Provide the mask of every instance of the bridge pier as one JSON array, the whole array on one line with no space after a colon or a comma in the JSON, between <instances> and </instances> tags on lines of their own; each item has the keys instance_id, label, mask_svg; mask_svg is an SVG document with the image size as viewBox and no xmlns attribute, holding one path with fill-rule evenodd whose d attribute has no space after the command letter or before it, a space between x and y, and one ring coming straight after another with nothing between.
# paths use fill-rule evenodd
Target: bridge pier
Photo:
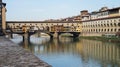
<instances>
[{"instance_id":1,"label":"bridge pier","mask_svg":"<svg viewBox=\"0 0 120 67\"><path fill-rule=\"evenodd\" d=\"M10 37L11 38L13 38L13 34L11 32Z\"/></svg>"},{"instance_id":2,"label":"bridge pier","mask_svg":"<svg viewBox=\"0 0 120 67\"><path fill-rule=\"evenodd\" d=\"M7 35L9 36L8 37L12 39L13 39L13 34L11 33Z\"/></svg>"},{"instance_id":3,"label":"bridge pier","mask_svg":"<svg viewBox=\"0 0 120 67\"><path fill-rule=\"evenodd\" d=\"M79 37L80 32L79 34L79 32L74 32L76 33L72 33L74 38Z\"/></svg>"},{"instance_id":4,"label":"bridge pier","mask_svg":"<svg viewBox=\"0 0 120 67\"><path fill-rule=\"evenodd\" d=\"M60 33L59 32L55 32L53 35L54 38L59 38Z\"/></svg>"},{"instance_id":5,"label":"bridge pier","mask_svg":"<svg viewBox=\"0 0 120 67\"><path fill-rule=\"evenodd\" d=\"M23 36L23 41L27 40L30 41L30 37L29 33L24 33Z\"/></svg>"},{"instance_id":6,"label":"bridge pier","mask_svg":"<svg viewBox=\"0 0 120 67\"><path fill-rule=\"evenodd\" d=\"M4 36L5 35L2 29L0 29L0 36Z\"/></svg>"},{"instance_id":7,"label":"bridge pier","mask_svg":"<svg viewBox=\"0 0 120 67\"><path fill-rule=\"evenodd\" d=\"M54 38L58 38L58 33L56 32L53 34Z\"/></svg>"},{"instance_id":8,"label":"bridge pier","mask_svg":"<svg viewBox=\"0 0 120 67\"><path fill-rule=\"evenodd\" d=\"M42 36L41 35L41 32L38 31L38 37Z\"/></svg>"},{"instance_id":9,"label":"bridge pier","mask_svg":"<svg viewBox=\"0 0 120 67\"><path fill-rule=\"evenodd\" d=\"M53 39L53 35L50 35L50 39Z\"/></svg>"},{"instance_id":10,"label":"bridge pier","mask_svg":"<svg viewBox=\"0 0 120 67\"><path fill-rule=\"evenodd\" d=\"M50 35L51 40L53 38L58 38L59 40L59 36L63 33L67 33L65 32L55 32L53 33L51 34L53 35ZM80 32L68 32L74 35L73 36L74 38L79 37Z\"/></svg>"}]
</instances>

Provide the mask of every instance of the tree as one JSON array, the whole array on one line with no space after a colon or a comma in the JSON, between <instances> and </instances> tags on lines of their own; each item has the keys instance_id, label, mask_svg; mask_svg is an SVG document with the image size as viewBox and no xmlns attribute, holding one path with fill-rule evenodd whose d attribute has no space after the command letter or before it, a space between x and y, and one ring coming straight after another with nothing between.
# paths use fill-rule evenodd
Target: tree
<instances>
[{"instance_id":1,"label":"tree","mask_svg":"<svg viewBox=\"0 0 120 67\"><path fill-rule=\"evenodd\" d=\"M116 36L120 37L120 32L118 32L117 31Z\"/></svg>"}]
</instances>

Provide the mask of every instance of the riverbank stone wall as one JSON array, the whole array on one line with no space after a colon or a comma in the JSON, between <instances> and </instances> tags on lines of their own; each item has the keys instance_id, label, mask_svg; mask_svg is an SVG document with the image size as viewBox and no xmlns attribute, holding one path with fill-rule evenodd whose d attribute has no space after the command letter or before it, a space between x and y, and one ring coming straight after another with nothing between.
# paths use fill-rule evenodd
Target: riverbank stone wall
<instances>
[{"instance_id":1,"label":"riverbank stone wall","mask_svg":"<svg viewBox=\"0 0 120 67\"><path fill-rule=\"evenodd\" d=\"M43 61L38 58L33 54L27 50L14 43L8 39L4 37L0 37L0 67L52 67L52 66Z\"/></svg>"}]
</instances>

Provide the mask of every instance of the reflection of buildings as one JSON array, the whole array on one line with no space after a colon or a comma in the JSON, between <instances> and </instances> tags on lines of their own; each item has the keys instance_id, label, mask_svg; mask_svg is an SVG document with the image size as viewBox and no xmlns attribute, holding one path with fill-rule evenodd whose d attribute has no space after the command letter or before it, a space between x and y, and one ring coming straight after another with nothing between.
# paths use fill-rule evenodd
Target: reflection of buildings
<instances>
[{"instance_id":1,"label":"reflection of buildings","mask_svg":"<svg viewBox=\"0 0 120 67\"><path fill-rule=\"evenodd\" d=\"M76 41L72 38L66 38L62 37L64 38L59 39L61 40L57 39L50 40L42 39L41 41L41 39L28 42L30 41L26 40L23 42L19 43L22 47L31 51L31 52L42 53L66 53L73 52L73 49L75 53L75 48L76 50L75 45L73 45Z\"/></svg>"},{"instance_id":2,"label":"reflection of buildings","mask_svg":"<svg viewBox=\"0 0 120 67\"><path fill-rule=\"evenodd\" d=\"M88 58L92 58L96 60L101 61L100 63L102 63L106 66L104 67L109 67L107 65L113 66L120 67L120 46L118 45L113 44L109 43L104 43L99 41L85 40L81 40L81 44L77 44L78 49L77 49L79 53L80 51L81 55L81 57L82 55L84 60L88 60Z\"/></svg>"},{"instance_id":3,"label":"reflection of buildings","mask_svg":"<svg viewBox=\"0 0 120 67\"><path fill-rule=\"evenodd\" d=\"M46 42L39 42L39 44L35 44L35 41L34 43L26 41L24 43L23 47L29 50L34 53L34 52L38 54L45 54L50 55L63 53L61 54L70 54L77 55L81 57L83 62L85 62L85 63L89 61L89 59L95 60L98 64L98 61L100 65L103 65L103 67L113 66L120 67L120 46L115 44L109 43L104 43L100 41L87 40L83 39L76 39L76 40L72 38L62 38L59 40L56 39L52 40L49 41L47 39ZM36 40L39 41L41 40Z\"/></svg>"},{"instance_id":4,"label":"reflection of buildings","mask_svg":"<svg viewBox=\"0 0 120 67\"><path fill-rule=\"evenodd\" d=\"M48 42L44 43L45 44L41 46L44 47L41 49L44 49L42 53L49 53L53 54L60 53L68 53L75 52L75 45L72 44L75 44L75 41L73 41L73 38L63 38L65 37L58 39L54 39Z\"/></svg>"},{"instance_id":5,"label":"reflection of buildings","mask_svg":"<svg viewBox=\"0 0 120 67\"><path fill-rule=\"evenodd\" d=\"M22 42L18 43L19 45L28 50L32 52L33 54L35 52L35 48L33 44L26 39L25 38L24 42L20 41Z\"/></svg>"}]
</instances>

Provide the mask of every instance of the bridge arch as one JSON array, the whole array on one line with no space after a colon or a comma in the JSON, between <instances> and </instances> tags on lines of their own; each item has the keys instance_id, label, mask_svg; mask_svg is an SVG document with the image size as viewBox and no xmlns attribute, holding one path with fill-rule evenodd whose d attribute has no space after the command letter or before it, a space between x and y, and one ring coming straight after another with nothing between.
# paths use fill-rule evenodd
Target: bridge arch
<instances>
[{"instance_id":1,"label":"bridge arch","mask_svg":"<svg viewBox=\"0 0 120 67\"><path fill-rule=\"evenodd\" d=\"M68 33L73 35L73 37L78 37L80 34L80 32L58 32L58 37L62 34Z\"/></svg>"}]
</instances>

